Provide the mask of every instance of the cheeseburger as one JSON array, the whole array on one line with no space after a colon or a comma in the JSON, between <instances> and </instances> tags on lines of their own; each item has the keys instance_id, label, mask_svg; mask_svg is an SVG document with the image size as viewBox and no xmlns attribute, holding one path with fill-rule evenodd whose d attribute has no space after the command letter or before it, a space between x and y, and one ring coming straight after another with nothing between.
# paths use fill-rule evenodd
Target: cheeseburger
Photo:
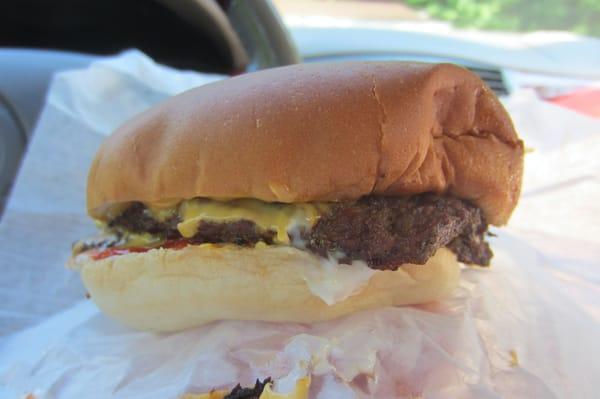
<instances>
[{"instance_id":1,"label":"cheeseburger","mask_svg":"<svg viewBox=\"0 0 600 399\"><path fill-rule=\"evenodd\" d=\"M489 224L504 225L519 199L523 164L523 147L503 106L479 78L461 67L444 64L353 62L289 66L248 74L193 89L165 101L125 123L102 144L88 173L87 210L101 230L98 236L75 243L70 265L79 270L91 297L105 313L135 328L158 331L173 331L221 319L316 322L375 307L424 303L448 296L459 282L460 264L488 266L493 253L486 240Z\"/></svg>"}]
</instances>

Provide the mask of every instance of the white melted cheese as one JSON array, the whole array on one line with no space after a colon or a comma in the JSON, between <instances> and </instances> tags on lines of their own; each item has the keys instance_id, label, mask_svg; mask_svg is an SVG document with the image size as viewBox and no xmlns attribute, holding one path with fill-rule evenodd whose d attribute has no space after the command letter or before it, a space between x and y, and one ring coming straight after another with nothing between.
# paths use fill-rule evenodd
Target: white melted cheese
<instances>
[{"instance_id":1,"label":"white melted cheese","mask_svg":"<svg viewBox=\"0 0 600 399\"><path fill-rule=\"evenodd\" d=\"M305 270L304 278L310 291L329 305L340 302L351 296L360 292L368 283L370 279L377 271L368 267L364 261L353 261L351 265L343 264L339 264L335 258L331 257L327 259L323 258L318 267L306 267Z\"/></svg>"}]
</instances>

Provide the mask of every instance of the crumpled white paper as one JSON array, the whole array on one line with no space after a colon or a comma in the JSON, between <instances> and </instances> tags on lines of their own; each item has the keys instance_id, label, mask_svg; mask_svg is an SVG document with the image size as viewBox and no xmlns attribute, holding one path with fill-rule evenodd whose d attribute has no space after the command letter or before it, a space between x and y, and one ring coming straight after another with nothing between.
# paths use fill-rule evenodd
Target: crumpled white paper
<instances>
[{"instance_id":1,"label":"crumpled white paper","mask_svg":"<svg viewBox=\"0 0 600 399\"><path fill-rule=\"evenodd\" d=\"M335 321L313 325L240 322L219 322L180 333L161 335L132 331L105 318L89 300L7 341L0 359L0 382L16 392L37 392L40 398L175 398L185 392L231 387L240 381L249 385L255 378L270 376L280 381L281 389L292 387L296 378L312 373L311 397L327 399L364 397L387 398L401 397L448 398L592 398L595 390L592 379L600 370L597 360L599 327L562 292L545 269L549 266L541 255L520 241L503 234L493 242L496 252L495 267L489 270L464 269L461 287L450 300L416 307L390 308L360 313Z\"/></svg>"},{"instance_id":2,"label":"crumpled white paper","mask_svg":"<svg viewBox=\"0 0 600 399\"><path fill-rule=\"evenodd\" d=\"M310 325L226 321L178 333L161 335L132 331L104 317L90 301L83 301L29 329L5 339L0 345L0 397L15 397L32 392L39 398L175 398L187 391L202 392L215 388L230 388L237 383L250 384L256 378L273 377L282 391L292 387L296 379L308 373L312 375L311 398L594 398L594 377L600 375L600 332L597 242L599 236L591 237L568 229L598 223L598 214L588 214L600 192L598 178L579 181L576 176L598 175L600 168L586 148L598 148L600 124L554 106L550 109L525 95L506 101L525 140L536 148L531 168L546 167L545 171L527 169L522 205L508 228L495 231L500 237L490 240L496 253L491 270L464 269L460 289L447 301L413 307L378 309L329 322ZM71 301L82 292L68 270L59 269L57 259L68 257L68 240L93 229L82 213L86 169L100 140L84 132L108 133L131 114L187 87L211 81L214 77L179 72L157 66L140 53L131 52L83 70L61 74L53 84L47 106L0 229L0 253L11 257L4 267L15 273L20 266L25 277L37 266L43 276L30 282L29 292L20 287L21 298L11 297L14 312L36 316L34 304L48 312L65 304L43 303L43 298L64 294ZM2 239L28 236L54 244L19 252L3 243ZM577 198L580 214L565 201L558 213L551 212L564 190L575 196L585 190L584 199ZM578 137L556 141L556 126L576 126ZM45 163L38 158L48 150L61 152L63 163ZM53 234L42 235L37 217L53 223ZM48 184L48 178L70 183L71 189ZM554 171L571 183L555 187ZM528 109L530 116L540 118L535 126L526 125ZM0 281L5 287L17 284L4 276ZM0 314L2 322L13 320L7 311ZM576 156L586 165L578 170ZM561 218L562 212L578 219ZM555 215L555 225L546 215Z\"/></svg>"},{"instance_id":3,"label":"crumpled white paper","mask_svg":"<svg viewBox=\"0 0 600 399\"><path fill-rule=\"evenodd\" d=\"M94 63L85 69L61 73L56 76L49 90L47 101L24 159L0 224L0 331L0 337L36 323L83 298L84 291L77 274L65 269L71 243L94 232L95 228L85 213L85 199L87 172L100 143L119 125L135 114L178 92L222 78L222 76L179 71L158 65L138 51L130 51L118 57L105 59Z\"/></svg>"}]
</instances>

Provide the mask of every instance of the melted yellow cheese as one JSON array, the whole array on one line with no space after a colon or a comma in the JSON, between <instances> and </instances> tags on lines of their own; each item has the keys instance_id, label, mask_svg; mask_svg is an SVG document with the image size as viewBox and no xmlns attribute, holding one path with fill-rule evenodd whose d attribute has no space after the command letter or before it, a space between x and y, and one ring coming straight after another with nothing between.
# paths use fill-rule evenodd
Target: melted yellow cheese
<instances>
[{"instance_id":1,"label":"melted yellow cheese","mask_svg":"<svg viewBox=\"0 0 600 399\"><path fill-rule=\"evenodd\" d=\"M259 398L260 399L308 399L310 383L310 377L307 376L302 378L297 381L293 392L286 394L278 393L272 391L271 384L267 384ZM229 391L222 390L218 391L212 391L208 393L200 394L186 394L181 397L181 399L221 399L230 392Z\"/></svg>"},{"instance_id":2,"label":"melted yellow cheese","mask_svg":"<svg viewBox=\"0 0 600 399\"><path fill-rule=\"evenodd\" d=\"M332 204L324 203L271 203L253 199L217 200L197 198L183 201L173 200L166 200L158 202L144 203L147 209L154 219L163 222L174 216L178 215L181 220L177 227L183 238L191 238L196 234L203 221L218 222L234 222L242 219L252 221L262 230L271 230L276 232L274 240L276 244L289 244L288 232L299 227L309 228L315 224L321 215L329 209ZM142 234L137 234L125 231L120 231L124 235L121 247L153 247L161 244L164 238L146 233ZM100 230L109 231L106 221L95 219L97 226ZM117 207L120 211L125 207L121 204Z\"/></svg>"},{"instance_id":3,"label":"melted yellow cheese","mask_svg":"<svg viewBox=\"0 0 600 399\"><path fill-rule=\"evenodd\" d=\"M154 219L158 220L160 222L164 222L177 214L177 208L161 208L147 207L148 210Z\"/></svg>"},{"instance_id":4,"label":"melted yellow cheese","mask_svg":"<svg viewBox=\"0 0 600 399\"><path fill-rule=\"evenodd\" d=\"M127 233L124 237L124 245L121 246L125 248L136 247L151 247L156 246L160 244L164 241L161 237L147 233Z\"/></svg>"},{"instance_id":5,"label":"melted yellow cheese","mask_svg":"<svg viewBox=\"0 0 600 399\"><path fill-rule=\"evenodd\" d=\"M144 203L151 215L157 220L161 222L165 221L171 217L176 215L178 210L179 200L169 199L165 200L157 201L149 203Z\"/></svg>"},{"instance_id":6,"label":"melted yellow cheese","mask_svg":"<svg viewBox=\"0 0 600 399\"><path fill-rule=\"evenodd\" d=\"M510 359L510 365L511 367L515 367L519 366L519 360L517 352L514 349L509 351Z\"/></svg>"},{"instance_id":7,"label":"melted yellow cheese","mask_svg":"<svg viewBox=\"0 0 600 399\"><path fill-rule=\"evenodd\" d=\"M182 221L176 226L183 237L189 238L195 235L202 221L223 222L230 222L244 219L252 221L260 228L264 230L272 230L276 232L275 242L289 244L288 231L293 228L299 226L309 227L313 225L327 208L328 204L316 203L298 203L292 204L270 203L252 199L243 199L227 201L218 201L206 199L193 199L184 201L179 205L179 215Z\"/></svg>"}]
</instances>

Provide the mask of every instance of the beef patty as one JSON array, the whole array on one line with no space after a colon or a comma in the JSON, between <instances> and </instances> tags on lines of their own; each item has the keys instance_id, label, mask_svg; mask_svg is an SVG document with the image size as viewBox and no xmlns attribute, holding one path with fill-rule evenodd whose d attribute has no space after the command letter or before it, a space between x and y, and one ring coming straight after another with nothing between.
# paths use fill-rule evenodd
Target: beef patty
<instances>
[{"instance_id":1,"label":"beef patty","mask_svg":"<svg viewBox=\"0 0 600 399\"><path fill-rule=\"evenodd\" d=\"M339 251L349 260L358 259L365 260L373 269L395 269L399 265L405 263L424 264L441 247L447 247L457 254L459 261L488 266L492 253L484 237L488 227L480 209L465 201L453 197L425 194L410 197L387 197L367 196L352 204L347 204L334 208L332 212L322 217L310 231L304 233L308 248L317 253L324 256L328 253Z\"/></svg>"},{"instance_id":2,"label":"beef patty","mask_svg":"<svg viewBox=\"0 0 600 399\"><path fill-rule=\"evenodd\" d=\"M363 260L374 269L395 269L402 263L424 264L440 247L447 247L455 253L459 261L484 266L488 265L493 254L485 238L488 226L480 209L468 202L454 197L430 194L421 194L409 197L394 197L366 196L355 202L335 204L328 213L321 216L313 227L300 232L301 240L293 239L291 244L321 255L342 254L340 263L348 263L353 260ZM202 222L196 235L188 240L192 243L233 243L239 245L253 245L260 241L271 245L276 234L273 230L262 230L253 221L242 220L234 222ZM161 222L154 219L142 203L134 203L119 216L109 223L109 228L116 230L122 229L133 232L159 234L168 239L178 239L182 237L176 228L179 219L175 216Z\"/></svg>"}]
</instances>

